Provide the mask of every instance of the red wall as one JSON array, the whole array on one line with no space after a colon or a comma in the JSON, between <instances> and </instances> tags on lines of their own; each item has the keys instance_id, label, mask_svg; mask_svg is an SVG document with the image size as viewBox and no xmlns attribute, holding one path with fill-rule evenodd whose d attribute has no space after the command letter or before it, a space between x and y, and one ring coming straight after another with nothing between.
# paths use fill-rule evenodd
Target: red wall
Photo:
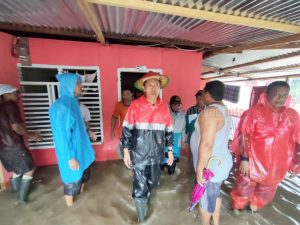
<instances>
[{"instance_id":1,"label":"red wall","mask_svg":"<svg viewBox=\"0 0 300 225\"><path fill-rule=\"evenodd\" d=\"M194 52L188 52L172 49L168 49L143 47L116 45L109 45L103 46L97 43L93 43L40 39L33 39L29 39L31 59L33 64L65 65L82 66L99 66L102 92L102 105L104 129L104 144L94 146L97 161L114 159L118 158L116 150L117 142L110 139L110 122L114 106L117 101L117 68L134 68L140 65L145 66L148 68L162 69L164 74L170 76L170 83L163 91L163 99L167 102L173 93L182 96L183 108L187 108L195 103L194 95L200 86L200 79L202 60L202 53ZM18 80L17 76L16 61L9 54L10 42L11 36L0 33L0 49L5 48L5 56L1 57L0 68L0 83L6 83L17 84ZM32 151L34 157L36 161L37 165L47 165L56 163L55 154L52 148L47 150L36 150ZM4 54L1 50L0 54Z\"/></svg>"}]
</instances>

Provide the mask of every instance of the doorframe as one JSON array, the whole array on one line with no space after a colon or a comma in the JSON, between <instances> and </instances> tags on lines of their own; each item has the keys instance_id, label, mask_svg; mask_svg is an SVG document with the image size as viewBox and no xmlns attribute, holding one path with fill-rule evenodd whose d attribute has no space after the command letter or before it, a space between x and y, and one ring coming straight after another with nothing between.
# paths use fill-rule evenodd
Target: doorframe
<instances>
[{"instance_id":1,"label":"doorframe","mask_svg":"<svg viewBox=\"0 0 300 225\"><path fill-rule=\"evenodd\" d=\"M117 75L118 81L118 101L120 101L122 100L121 93L121 73L124 72L142 73L146 73L150 71L156 72L162 74L163 74L163 70L158 68L154 69L150 69L144 66L139 66L135 68L119 68L117 69L118 73ZM162 88L160 91L160 98L162 98Z\"/></svg>"}]
</instances>

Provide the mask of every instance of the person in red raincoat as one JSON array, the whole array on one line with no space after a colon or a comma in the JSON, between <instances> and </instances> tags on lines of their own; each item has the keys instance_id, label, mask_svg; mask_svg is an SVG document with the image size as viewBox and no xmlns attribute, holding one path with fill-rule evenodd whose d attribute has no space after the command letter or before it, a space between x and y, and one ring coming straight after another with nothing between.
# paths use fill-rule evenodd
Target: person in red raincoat
<instances>
[{"instance_id":1,"label":"person in red raincoat","mask_svg":"<svg viewBox=\"0 0 300 225\"><path fill-rule=\"evenodd\" d=\"M242 115L238 130L238 134L232 145L233 151L240 154L240 165L236 175L236 183L234 188L231 193L233 210L237 213L249 203L250 209L254 212L263 207L272 201L276 193L277 186L284 178L289 170L294 175L300 172L299 152L300 136L300 121L298 113L294 109L284 106L289 94L290 88L287 82L281 81L275 81L269 85L257 105L251 108ZM239 146L238 151L233 146ZM233 144L238 142L239 145Z\"/></svg>"}]
</instances>

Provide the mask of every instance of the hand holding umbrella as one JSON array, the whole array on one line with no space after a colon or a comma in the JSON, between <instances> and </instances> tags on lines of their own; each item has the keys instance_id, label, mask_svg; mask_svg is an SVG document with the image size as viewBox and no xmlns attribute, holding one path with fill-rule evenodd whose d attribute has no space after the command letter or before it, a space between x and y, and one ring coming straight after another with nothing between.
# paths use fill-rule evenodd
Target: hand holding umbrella
<instances>
[{"instance_id":1,"label":"hand holding umbrella","mask_svg":"<svg viewBox=\"0 0 300 225\"><path fill-rule=\"evenodd\" d=\"M190 206L189 208L189 212L191 212L199 202L200 202L201 198L205 192L207 183L209 182L214 175L212 171L208 169L210 168L209 167L211 160L218 160L220 166L221 164L221 160L216 157L211 157L208 162L207 167L203 169L202 174L197 174L197 181L198 183L196 184L192 193ZM201 184L201 185L199 184L200 182Z\"/></svg>"}]
</instances>

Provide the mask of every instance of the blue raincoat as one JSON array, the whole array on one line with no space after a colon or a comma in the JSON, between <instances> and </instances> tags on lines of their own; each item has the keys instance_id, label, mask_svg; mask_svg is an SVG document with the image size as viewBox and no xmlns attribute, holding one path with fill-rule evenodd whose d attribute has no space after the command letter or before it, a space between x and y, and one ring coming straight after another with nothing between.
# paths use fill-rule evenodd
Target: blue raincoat
<instances>
[{"instance_id":1,"label":"blue raincoat","mask_svg":"<svg viewBox=\"0 0 300 225\"><path fill-rule=\"evenodd\" d=\"M95 155L89 139L77 99L74 95L75 88L79 79L80 82L80 76L75 74L58 74L56 77L60 83L60 98L53 104L49 110L50 121L52 130L60 174L64 183L72 183L80 180L83 174L84 170L88 168L95 159ZM68 161L71 159L76 159L79 164L79 170L71 170Z\"/></svg>"}]
</instances>

